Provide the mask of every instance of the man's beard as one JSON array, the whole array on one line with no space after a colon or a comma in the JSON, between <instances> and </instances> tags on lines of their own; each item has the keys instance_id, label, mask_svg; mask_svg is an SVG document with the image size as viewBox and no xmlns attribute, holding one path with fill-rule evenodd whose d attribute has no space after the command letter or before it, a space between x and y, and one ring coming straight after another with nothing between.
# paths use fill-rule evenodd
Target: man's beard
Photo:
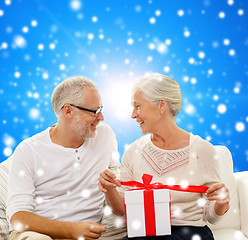
<instances>
[{"instance_id":1,"label":"man's beard","mask_svg":"<svg viewBox=\"0 0 248 240\"><path fill-rule=\"evenodd\" d=\"M86 123L85 125L84 123L85 126L83 126L81 118L77 115L75 118L75 119L72 124L72 130L75 134L76 136L77 134L78 138L82 139L91 138L95 137L96 133L96 132L91 130L90 127L91 126L86 126Z\"/></svg>"}]
</instances>

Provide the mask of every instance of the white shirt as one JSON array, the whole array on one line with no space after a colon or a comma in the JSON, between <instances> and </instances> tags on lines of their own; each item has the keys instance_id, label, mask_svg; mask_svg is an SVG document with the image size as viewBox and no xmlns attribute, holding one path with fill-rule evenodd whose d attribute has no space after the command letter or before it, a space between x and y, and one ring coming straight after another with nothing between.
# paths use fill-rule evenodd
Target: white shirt
<instances>
[{"instance_id":1,"label":"white shirt","mask_svg":"<svg viewBox=\"0 0 248 240\"><path fill-rule=\"evenodd\" d=\"M104 198L104 194L100 192L97 185L100 172L109 167L117 167L119 163L117 148L117 141L111 128L105 123L100 123L97 128L96 135L94 138L87 138L83 144L77 149L65 148L52 142L49 135L50 127L28 139L20 143L11 157L11 164L9 178L7 209L7 214L9 221L13 214L19 211L27 211L49 219L75 222L88 221L99 222L102 216L102 210Z\"/></svg>"},{"instance_id":2,"label":"white shirt","mask_svg":"<svg viewBox=\"0 0 248 240\"><path fill-rule=\"evenodd\" d=\"M153 175L152 183L158 182L170 185L196 185L200 186L205 185L210 186L215 183L220 182L220 169L217 161L215 157L216 152L214 146L208 142L195 135L190 134L190 143L187 147L175 150L168 150L160 149L152 143L150 133L138 139L127 148L123 155L121 163L121 172L120 179L123 181L133 181L131 180L142 182L142 177L144 173ZM214 201L207 201L205 194L197 193L191 193L175 191L170 191L171 195L171 221L172 225L183 225L202 226L206 225L206 220L212 223L216 222L220 217L214 212ZM122 187L118 190L122 193L129 188L125 187Z\"/></svg>"}]
</instances>

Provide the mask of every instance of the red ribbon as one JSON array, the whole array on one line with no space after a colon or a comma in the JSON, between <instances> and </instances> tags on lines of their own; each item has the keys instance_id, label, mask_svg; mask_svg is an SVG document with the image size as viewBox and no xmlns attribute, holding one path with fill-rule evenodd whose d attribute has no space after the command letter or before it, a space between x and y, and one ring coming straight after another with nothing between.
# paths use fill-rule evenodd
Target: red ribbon
<instances>
[{"instance_id":1,"label":"red ribbon","mask_svg":"<svg viewBox=\"0 0 248 240\"><path fill-rule=\"evenodd\" d=\"M152 189L148 189L150 190L146 190L143 192L144 198L144 208L145 220L146 232L146 236L156 236L156 225L155 210L154 197L154 193Z\"/></svg>"},{"instance_id":2,"label":"red ribbon","mask_svg":"<svg viewBox=\"0 0 248 240\"><path fill-rule=\"evenodd\" d=\"M150 184L153 177L152 175L144 174L143 174L142 178L143 182L144 183L142 183L135 181L120 181L121 185L127 186L136 187L136 189L130 189L132 190L136 190L147 189L143 192L144 198L144 208L145 218L146 236L156 236L156 225L154 197L153 193L153 189L167 189L171 190L189 192L202 193L206 193L206 192L209 187L205 186L189 186L185 187L185 188L179 185L162 185L164 184L157 182L159 183Z\"/></svg>"},{"instance_id":3,"label":"red ribbon","mask_svg":"<svg viewBox=\"0 0 248 240\"><path fill-rule=\"evenodd\" d=\"M143 182L143 183L135 181L120 181L121 184L125 186L128 186L135 187L137 188L132 190L147 189L167 189L171 190L187 192L202 193L206 193L209 187L207 186L198 186L190 185L186 187L182 187L181 185L163 185L163 184L158 182L156 183L150 184L151 180L152 180L153 176L148 174L143 174L142 178Z\"/></svg>"}]
</instances>

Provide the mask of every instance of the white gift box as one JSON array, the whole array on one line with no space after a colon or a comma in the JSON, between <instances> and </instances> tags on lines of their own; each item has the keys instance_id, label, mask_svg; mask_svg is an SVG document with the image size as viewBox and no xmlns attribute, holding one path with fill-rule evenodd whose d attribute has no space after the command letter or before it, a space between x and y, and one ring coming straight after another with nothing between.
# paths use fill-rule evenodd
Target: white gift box
<instances>
[{"instance_id":1,"label":"white gift box","mask_svg":"<svg viewBox=\"0 0 248 240\"><path fill-rule=\"evenodd\" d=\"M125 194L126 214L128 237L151 236L171 235L170 203L170 195L169 190L165 189L143 190L136 190L126 191ZM149 197L144 197L147 193L149 190Z\"/></svg>"}]
</instances>

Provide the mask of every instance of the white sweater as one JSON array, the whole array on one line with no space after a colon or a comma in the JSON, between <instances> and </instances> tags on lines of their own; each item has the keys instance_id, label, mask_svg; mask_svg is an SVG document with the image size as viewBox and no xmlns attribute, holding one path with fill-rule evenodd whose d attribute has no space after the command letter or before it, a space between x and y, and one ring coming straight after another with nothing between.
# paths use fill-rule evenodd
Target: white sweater
<instances>
[{"instance_id":1,"label":"white sweater","mask_svg":"<svg viewBox=\"0 0 248 240\"><path fill-rule=\"evenodd\" d=\"M89 138L77 149L65 148L52 142L49 134L50 128L25 140L18 145L14 153L11 157L11 165L9 177L9 181L7 207L7 212L8 220L15 213L19 211L26 211L31 212L49 219L74 222L85 221L90 221L99 222L101 218L104 198L104 194L100 192L97 185L100 172L109 167L116 167L119 163L116 139L112 130L107 124L103 123L98 125L95 138Z\"/></svg>"},{"instance_id":2,"label":"white sweater","mask_svg":"<svg viewBox=\"0 0 248 240\"><path fill-rule=\"evenodd\" d=\"M152 143L150 134L143 136L130 145L123 155L121 165L121 174L120 179L123 181L128 181L132 180L142 182L142 177L144 173L153 175L152 183L159 182L171 185L196 185L200 186L205 185L210 186L215 183L220 182L218 162L215 159L215 148L208 142L193 134L190 135L190 145L184 148L175 150L165 150L157 147ZM214 202L207 201L205 194L197 193L191 193L175 191L171 191L171 225L181 225L202 226L206 225L206 220L212 223L218 220L219 216L214 212ZM121 193L128 188L123 186L120 190Z\"/></svg>"}]
</instances>

